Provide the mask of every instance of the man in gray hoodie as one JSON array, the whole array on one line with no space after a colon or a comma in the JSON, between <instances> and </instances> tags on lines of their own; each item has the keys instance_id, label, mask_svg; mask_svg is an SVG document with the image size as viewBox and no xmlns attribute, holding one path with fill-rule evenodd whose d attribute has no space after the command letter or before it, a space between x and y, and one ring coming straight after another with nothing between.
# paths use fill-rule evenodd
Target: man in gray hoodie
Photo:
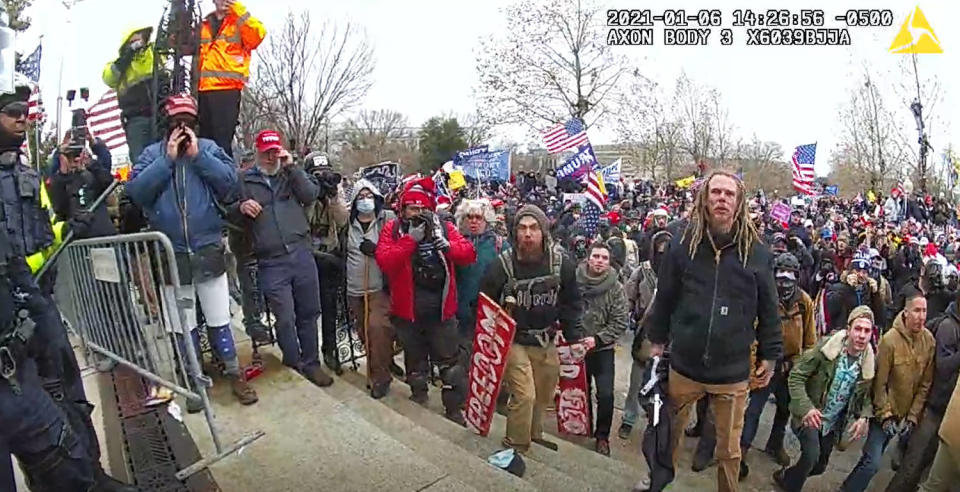
<instances>
[{"instance_id":1,"label":"man in gray hoodie","mask_svg":"<svg viewBox=\"0 0 960 492\"><path fill-rule=\"evenodd\" d=\"M614 394L614 346L627 327L629 317L627 299L622 285L618 280L618 274L610 265L610 248L602 242L594 242L588 250L587 260L580 264L576 272L576 278L584 303L584 314L582 318L584 336L594 338L594 348L588 352L585 359L588 385L588 394L592 394L591 387L596 384L596 423L594 435L596 439L595 449L599 454L610 456L609 437L613 414Z\"/></svg>"},{"instance_id":2,"label":"man in gray hoodie","mask_svg":"<svg viewBox=\"0 0 960 492\"><path fill-rule=\"evenodd\" d=\"M384 276L375 259L375 253L381 231L386 223L395 217L394 213L384 206L384 199L376 186L362 178L354 184L349 202L350 210L349 221L345 230L345 239L339 242L345 251L347 300L349 310L360 335L365 344L368 357L370 396L377 400L388 394L392 378L390 372L395 332L389 318L390 298L385 289Z\"/></svg>"}]
</instances>

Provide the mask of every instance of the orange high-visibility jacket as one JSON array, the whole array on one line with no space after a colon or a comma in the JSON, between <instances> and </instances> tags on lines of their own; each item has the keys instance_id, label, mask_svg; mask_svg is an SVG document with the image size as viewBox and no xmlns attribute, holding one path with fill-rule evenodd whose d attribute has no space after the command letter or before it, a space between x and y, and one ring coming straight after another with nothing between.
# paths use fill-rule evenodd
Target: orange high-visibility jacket
<instances>
[{"instance_id":1,"label":"orange high-visibility jacket","mask_svg":"<svg viewBox=\"0 0 960 492\"><path fill-rule=\"evenodd\" d=\"M251 53L264 39L266 31L262 23L251 15L240 2L235 2L221 24L219 32L213 34L211 26L211 18L215 13L208 14L202 25L199 52L198 70L200 75L198 91L202 92L220 90L242 90L249 76Z\"/></svg>"}]
</instances>

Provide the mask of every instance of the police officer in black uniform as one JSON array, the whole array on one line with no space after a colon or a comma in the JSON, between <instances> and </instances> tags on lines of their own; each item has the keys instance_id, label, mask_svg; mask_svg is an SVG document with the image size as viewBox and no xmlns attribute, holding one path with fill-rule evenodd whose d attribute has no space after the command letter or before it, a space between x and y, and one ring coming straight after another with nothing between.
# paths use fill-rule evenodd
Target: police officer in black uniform
<instances>
[{"instance_id":1,"label":"police officer in black uniform","mask_svg":"<svg viewBox=\"0 0 960 492\"><path fill-rule=\"evenodd\" d=\"M11 257L26 258L42 252L53 244L54 236L49 212L41 203L42 183L38 172L30 167L21 147L26 138L27 101L31 90L27 85L17 85L15 92L0 95L0 227L7 235ZM43 322L37 322L33 337L37 349L33 355L42 386L50 395L62 411L93 465L93 474L99 490L133 490L106 475L100 465L100 448L90 415L94 407L86 399L77 361L52 297L54 273L50 272L41 281L41 293L36 300ZM87 223L75 219L67 222L67 227L88 227Z\"/></svg>"},{"instance_id":2,"label":"police officer in black uniform","mask_svg":"<svg viewBox=\"0 0 960 492\"><path fill-rule=\"evenodd\" d=\"M34 334L36 327L50 322L52 318L46 315L48 305L34 281L24 259L14 255L5 230L0 229L0 377L0 468L0 490L15 490L9 454L16 456L25 475L30 489L36 491L80 491L95 490L94 465L91 456L63 411L45 390L30 354L42 349L42 343Z\"/></svg>"}]
</instances>

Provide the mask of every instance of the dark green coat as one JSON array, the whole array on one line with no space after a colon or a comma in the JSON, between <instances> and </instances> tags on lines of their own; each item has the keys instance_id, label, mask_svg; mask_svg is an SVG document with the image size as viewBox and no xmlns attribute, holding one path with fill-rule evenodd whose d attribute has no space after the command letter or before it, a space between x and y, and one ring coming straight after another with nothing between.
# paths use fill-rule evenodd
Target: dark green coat
<instances>
[{"instance_id":1,"label":"dark green coat","mask_svg":"<svg viewBox=\"0 0 960 492\"><path fill-rule=\"evenodd\" d=\"M804 416L813 408L823 409L836 370L838 358L842 353L846 339L846 330L841 330L823 339L816 345L804 353L790 372L788 379L788 386L790 394L790 403L789 408L795 425L800 425ZM868 346L861 359L861 373L854 390L854 395L848 402L846 418L849 422L851 416L869 418L874 413L870 394L875 373L875 357L872 347Z\"/></svg>"}]
</instances>

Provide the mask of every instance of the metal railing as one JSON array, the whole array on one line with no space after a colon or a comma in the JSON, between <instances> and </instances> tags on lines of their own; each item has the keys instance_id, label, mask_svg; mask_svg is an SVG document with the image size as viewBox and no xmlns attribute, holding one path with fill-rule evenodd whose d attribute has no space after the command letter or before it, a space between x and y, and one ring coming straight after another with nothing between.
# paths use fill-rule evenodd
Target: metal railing
<instances>
[{"instance_id":1,"label":"metal railing","mask_svg":"<svg viewBox=\"0 0 960 492\"><path fill-rule=\"evenodd\" d=\"M203 374L196 349L189 333L185 333L184 327L190 326L186 319L186 311L192 308L193 299L183 295L175 288L180 282L174 250L167 236L157 231L79 240L66 247L62 264L60 281L69 283L68 296L58 299L63 312L80 337L86 357L91 352L130 369L152 383L166 388L189 399L202 401L204 415L217 455L196 462L177 473L177 478L182 479L220 460L263 435L259 430L225 448L222 443L207 390L213 382Z\"/></svg>"}]
</instances>

